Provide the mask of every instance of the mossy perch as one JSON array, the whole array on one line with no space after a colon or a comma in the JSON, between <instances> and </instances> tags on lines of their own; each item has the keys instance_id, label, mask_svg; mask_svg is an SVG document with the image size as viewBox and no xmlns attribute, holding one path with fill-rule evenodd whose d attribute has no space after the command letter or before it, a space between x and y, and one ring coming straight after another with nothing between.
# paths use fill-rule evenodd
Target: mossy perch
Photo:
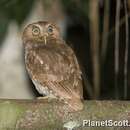
<instances>
[{"instance_id":1,"label":"mossy perch","mask_svg":"<svg viewBox=\"0 0 130 130\"><path fill-rule=\"evenodd\" d=\"M20 130L58 130L67 129L64 127L74 127L72 126L79 127L74 129L79 130L90 130L88 129L94 130L99 129L99 127L96 128L92 127L82 127L83 125L83 120L130 120L130 102L122 101L85 101L84 104L84 110L79 112L71 113L69 113L65 112L65 105L57 101L52 101L32 100L9 100L1 99L0 102L0 130L4 130L8 129L15 130L15 129ZM106 130L115 130L115 128L113 127L100 127L100 129ZM121 129L120 127L116 127L116 130ZM129 127L125 127L125 129L130 129Z\"/></svg>"}]
</instances>

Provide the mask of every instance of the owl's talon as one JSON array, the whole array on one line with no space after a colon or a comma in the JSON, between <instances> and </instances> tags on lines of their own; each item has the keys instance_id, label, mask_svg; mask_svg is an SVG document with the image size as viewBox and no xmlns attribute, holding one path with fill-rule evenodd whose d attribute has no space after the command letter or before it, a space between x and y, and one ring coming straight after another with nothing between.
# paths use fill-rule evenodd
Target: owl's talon
<instances>
[{"instance_id":1,"label":"owl's talon","mask_svg":"<svg viewBox=\"0 0 130 130\"><path fill-rule=\"evenodd\" d=\"M42 100L46 100L50 97L46 96L44 97L37 97L37 99Z\"/></svg>"},{"instance_id":2,"label":"owl's talon","mask_svg":"<svg viewBox=\"0 0 130 130\"><path fill-rule=\"evenodd\" d=\"M55 99L56 101L56 97L49 96L45 96L43 97L37 97L38 100L47 100L49 102Z\"/></svg>"}]
</instances>

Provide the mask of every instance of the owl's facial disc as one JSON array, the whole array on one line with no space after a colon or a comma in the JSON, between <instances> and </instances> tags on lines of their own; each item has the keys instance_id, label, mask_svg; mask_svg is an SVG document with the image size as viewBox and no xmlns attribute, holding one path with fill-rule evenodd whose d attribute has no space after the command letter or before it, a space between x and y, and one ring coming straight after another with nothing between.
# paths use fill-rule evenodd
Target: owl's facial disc
<instances>
[{"instance_id":1,"label":"owl's facial disc","mask_svg":"<svg viewBox=\"0 0 130 130\"><path fill-rule=\"evenodd\" d=\"M23 38L24 42L27 41L36 41L33 43L38 44L45 44L45 45L51 42L48 41L51 39L58 39L62 38L60 36L60 32L58 27L54 24L50 22L40 21L38 22L36 22L28 25L25 29L23 33Z\"/></svg>"}]
</instances>

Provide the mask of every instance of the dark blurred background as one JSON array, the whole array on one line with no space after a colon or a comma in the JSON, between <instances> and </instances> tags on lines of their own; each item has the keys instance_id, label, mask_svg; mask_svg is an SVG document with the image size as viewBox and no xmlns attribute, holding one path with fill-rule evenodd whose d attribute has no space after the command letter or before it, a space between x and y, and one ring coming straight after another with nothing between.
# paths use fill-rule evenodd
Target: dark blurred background
<instances>
[{"instance_id":1,"label":"dark blurred background","mask_svg":"<svg viewBox=\"0 0 130 130\"><path fill-rule=\"evenodd\" d=\"M130 23L130 1L128 0L61 0L0 0L0 98L21 98L30 99L39 96L27 74L25 69L23 49L22 44L21 37L23 29L27 24L33 22L41 20L45 20L54 22L61 28L61 32L63 37L70 46L74 49L78 59L83 72L84 94L84 99L118 99L123 100L130 99L130 70L129 66L130 62L129 43L130 31L129 33Z\"/></svg>"}]
</instances>

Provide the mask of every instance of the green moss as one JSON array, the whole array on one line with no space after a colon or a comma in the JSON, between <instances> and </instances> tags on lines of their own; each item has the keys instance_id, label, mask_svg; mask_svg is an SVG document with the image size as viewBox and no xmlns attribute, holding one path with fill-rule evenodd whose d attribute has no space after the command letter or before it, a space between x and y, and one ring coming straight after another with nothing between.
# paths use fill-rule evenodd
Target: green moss
<instances>
[{"instance_id":1,"label":"green moss","mask_svg":"<svg viewBox=\"0 0 130 130\"><path fill-rule=\"evenodd\" d=\"M21 115L23 112L23 108L17 104L9 101L3 101L5 102L1 102L0 105L0 130L2 128L2 130L3 130L3 128L15 128L15 125L17 120Z\"/></svg>"}]
</instances>

